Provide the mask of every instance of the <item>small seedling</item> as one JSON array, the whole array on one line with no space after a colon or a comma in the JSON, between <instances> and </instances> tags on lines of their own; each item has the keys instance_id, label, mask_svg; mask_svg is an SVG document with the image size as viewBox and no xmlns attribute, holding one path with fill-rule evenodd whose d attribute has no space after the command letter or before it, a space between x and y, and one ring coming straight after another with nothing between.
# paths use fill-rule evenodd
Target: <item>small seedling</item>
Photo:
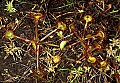
<instances>
[{"instance_id":1,"label":"small seedling","mask_svg":"<svg viewBox=\"0 0 120 83\"><path fill-rule=\"evenodd\" d=\"M16 10L13 6L13 1L15 0L10 1L12 2L8 1L10 2L7 1L6 3L7 3L5 11L6 10L10 12L16 12Z\"/></svg>"}]
</instances>

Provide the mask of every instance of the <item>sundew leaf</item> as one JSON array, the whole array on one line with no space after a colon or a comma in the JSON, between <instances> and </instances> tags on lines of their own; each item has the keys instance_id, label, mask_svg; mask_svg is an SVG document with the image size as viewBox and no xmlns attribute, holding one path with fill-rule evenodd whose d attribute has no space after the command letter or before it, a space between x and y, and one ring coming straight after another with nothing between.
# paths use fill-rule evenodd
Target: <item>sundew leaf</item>
<instances>
[{"instance_id":1,"label":"sundew leaf","mask_svg":"<svg viewBox=\"0 0 120 83\"><path fill-rule=\"evenodd\" d=\"M9 39L15 38L14 37L14 35L12 31L8 30L7 32L6 30L5 37Z\"/></svg>"},{"instance_id":2,"label":"sundew leaf","mask_svg":"<svg viewBox=\"0 0 120 83\"><path fill-rule=\"evenodd\" d=\"M60 44L60 49L62 50L65 46L67 42L68 41L62 41Z\"/></svg>"},{"instance_id":3,"label":"sundew leaf","mask_svg":"<svg viewBox=\"0 0 120 83\"><path fill-rule=\"evenodd\" d=\"M36 46L35 41L33 41L31 42L34 50L36 50Z\"/></svg>"},{"instance_id":4,"label":"sundew leaf","mask_svg":"<svg viewBox=\"0 0 120 83\"><path fill-rule=\"evenodd\" d=\"M6 10L10 12L16 12L16 10L13 6L13 0L10 2L11 1L7 2L9 1L5 2L7 3L5 11Z\"/></svg>"}]
</instances>

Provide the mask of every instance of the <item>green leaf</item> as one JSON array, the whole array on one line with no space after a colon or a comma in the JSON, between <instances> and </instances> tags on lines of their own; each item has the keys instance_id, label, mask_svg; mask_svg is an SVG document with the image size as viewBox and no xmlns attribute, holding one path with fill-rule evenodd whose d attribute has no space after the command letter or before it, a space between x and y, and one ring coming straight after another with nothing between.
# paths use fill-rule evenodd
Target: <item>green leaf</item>
<instances>
[{"instance_id":1,"label":"green leaf","mask_svg":"<svg viewBox=\"0 0 120 83\"><path fill-rule=\"evenodd\" d=\"M68 41L62 41L60 44L60 49L62 50L65 46L67 42Z\"/></svg>"},{"instance_id":2,"label":"green leaf","mask_svg":"<svg viewBox=\"0 0 120 83\"><path fill-rule=\"evenodd\" d=\"M63 37L63 33L64 32L60 31L56 34L60 37Z\"/></svg>"},{"instance_id":3,"label":"green leaf","mask_svg":"<svg viewBox=\"0 0 120 83\"><path fill-rule=\"evenodd\" d=\"M14 36L13 32L9 30L10 31L6 31L5 36L7 39L11 39L15 37Z\"/></svg>"}]
</instances>

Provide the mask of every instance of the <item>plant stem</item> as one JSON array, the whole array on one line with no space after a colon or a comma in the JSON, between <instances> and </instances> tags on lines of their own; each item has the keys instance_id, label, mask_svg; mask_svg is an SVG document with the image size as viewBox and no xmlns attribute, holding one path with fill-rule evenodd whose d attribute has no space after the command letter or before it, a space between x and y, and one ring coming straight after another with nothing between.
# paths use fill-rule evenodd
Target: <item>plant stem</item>
<instances>
[{"instance_id":1,"label":"plant stem","mask_svg":"<svg viewBox=\"0 0 120 83\"><path fill-rule=\"evenodd\" d=\"M43 41L44 40L52 34L58 30L56 29L54 30L41 39L40 41Z\"/></svg>"},{"instance_id":2,"label":"plant stem","mask_svg":"<svg viewBox=\"0 0 120 83\"><path fill-rule=\"evenodd\" d=\"M14 36L17 38L23 40L27 42L28 42L32 41L26 38L22 38L18 36Z\"/></svg>"},{"instance_id":3,"label":"plant stem","mask_svg":"<svg viewBox=\"0 0 120 83\"><path fill-rule=\"evenodd\" d=\"M83 35L82 38L84 38L85 32L87 29L88 22L86 22L84 29Z\"/></svg>"},{"instance_id":4,"label":"plant stem","mask_svg":"<svg viewBox=\"0 0 120 83\"><path fill-rule=\"evenodd\" d=\"M38 29L36 25L35 29L36 41L38 40Z\"/></svg>"},{"instance_id":5,"label":"plant stem","mask_svg":"<svg viewBox=\"0 0 120 83\"><path fill-rule=\"evenodd\" d=\"M36 53L37 57L36 56L37 60L37 70L39 70L39 45L37 45Z\"/></svg>"}]
</instances>

